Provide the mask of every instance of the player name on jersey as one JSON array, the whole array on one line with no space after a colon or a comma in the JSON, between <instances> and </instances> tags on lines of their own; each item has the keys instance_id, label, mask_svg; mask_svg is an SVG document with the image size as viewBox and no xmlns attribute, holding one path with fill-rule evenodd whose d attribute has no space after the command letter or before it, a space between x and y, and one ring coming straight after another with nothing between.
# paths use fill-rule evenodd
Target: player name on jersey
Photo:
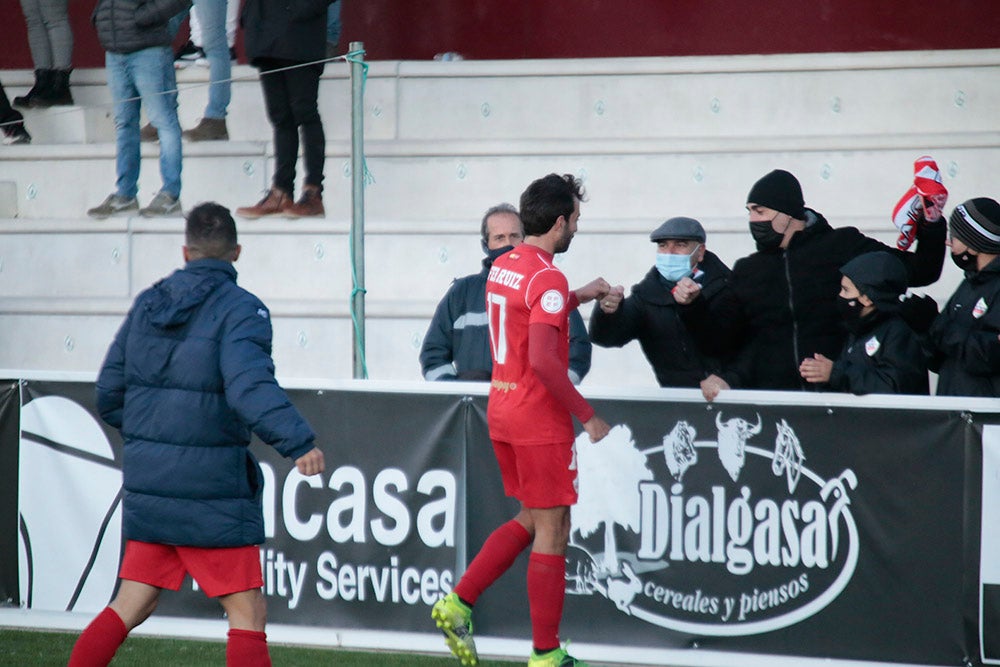
<instances>
[{"instance_id":1,"label":"player name on jersey","mask_svg":"<svg viewBox=\"0 0 1000 667\"><path fill-rule=\"evenodd\" d=\"M490 271L488 278L489 281L509 287L515 290L519 290L524 277L523 275L508 269L502 269L493 265Z\"/></svg>"}]
</instances>

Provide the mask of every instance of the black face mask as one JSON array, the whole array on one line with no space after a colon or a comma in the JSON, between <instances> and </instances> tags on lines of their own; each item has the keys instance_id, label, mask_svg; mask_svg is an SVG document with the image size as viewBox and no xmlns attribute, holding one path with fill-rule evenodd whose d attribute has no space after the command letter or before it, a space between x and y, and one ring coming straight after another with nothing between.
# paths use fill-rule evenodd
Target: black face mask
<instances>
[{"instance_id":1,"label":"black face mask","mask_svg":"<svg viewBox=\"0 0 1000 667\"><path fill-rule=\"evenodd\" d=\"M755 242L759 250L768 250L778 248L781 244L785 235L774 230L772 224L773 221L753 221L749 222L750 233Z\"/></svg>"},{"instance_id":2,"label":"black face mask","mask_svg":"<svg viewBox=\"0 0 1000 667\"><path fill-rule=\"evenodd\" d=\"M850 331L855 332L859 328L862 317L862 311L865 307L857 297L849 299L839 296L837 298L837 308L846 325Z\"/></svg>"},{"instance_id":3,"label":"black face mask","mask_svg":"<svg viewBox=\"0 0 1000 667\"><path fill-rule=\"evenodd\" d=\"M511 244L503 247L495 249L487 250L487 258L485 261L486 265L491 266L496 259L514 248Z\"/></svg>"},{"instance_id":4,"label":"black face mask","mask_svg":"<svg viewBox=\"0 0 1000 667\"><path fill-rule=\"evenodd\" d=\"M964 271L975 269L977 260L977 256L967 251L959 254L950 253L953 263L959 268Z\"/></svg>"}]
</instances>

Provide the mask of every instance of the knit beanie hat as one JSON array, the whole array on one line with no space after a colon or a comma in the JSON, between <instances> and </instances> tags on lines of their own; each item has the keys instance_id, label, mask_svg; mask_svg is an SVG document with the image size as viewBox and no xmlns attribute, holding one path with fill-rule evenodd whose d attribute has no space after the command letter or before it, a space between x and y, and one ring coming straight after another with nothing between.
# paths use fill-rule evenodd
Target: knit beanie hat
<instances>
[{"instance_id":1,"label":"knit beanie hat","mask_svg":"<svg viewBox=\"0 0 1000 667\"><path fill-rule=\"evenodd\" d=\"M851 280L862 294L871 299L879 311L894 312L900 309L900 296L906 292L908 279L906 270L901 260L888 252L878 251L863 254L849 261L841 267L840 272Z\"/></svg>"},{"instance_id":2,"label":"knit beanie hat","mask_svg":"<svg viewBox=\"0 0 1000 667\"><path fill-rule=\"evenodd\" d=\"M788 215L795 219L801 220L805 219L804 200L800 184L794 175L786 171L778 169L772 171L758 180L750 190L747 199L747 204L752 203L767 207Z\"/></svg>"},{"instance_id":3,"label":"knit beanie hat","mask_svg":"<svg viewBox=\"0 0 1000 667\"><path fill-rule=\"evenodd\" d=\"M1000 255L1000 205L994 199L982 197L971 199L956 207L949 218L949 229L951 234L973 250L992 255Z\"/></svg>"}]
</instances>

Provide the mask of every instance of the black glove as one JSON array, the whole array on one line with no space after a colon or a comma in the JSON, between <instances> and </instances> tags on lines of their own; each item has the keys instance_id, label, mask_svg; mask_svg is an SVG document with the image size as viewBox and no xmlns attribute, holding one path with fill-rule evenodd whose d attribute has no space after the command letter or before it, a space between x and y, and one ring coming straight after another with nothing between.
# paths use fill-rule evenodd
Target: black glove
<instances>
[{"instance_id":1,"label":"black glove","mask_svg":"<svg viewBox=\"0 0 1000 667\"><path fill-rule=\"evenodd\" d=\"M911 294L901 302L899 314L916 333L924 334L928 331L938 314L938 307L934 299L928 296Z\"/></svg>"}]
</instances>

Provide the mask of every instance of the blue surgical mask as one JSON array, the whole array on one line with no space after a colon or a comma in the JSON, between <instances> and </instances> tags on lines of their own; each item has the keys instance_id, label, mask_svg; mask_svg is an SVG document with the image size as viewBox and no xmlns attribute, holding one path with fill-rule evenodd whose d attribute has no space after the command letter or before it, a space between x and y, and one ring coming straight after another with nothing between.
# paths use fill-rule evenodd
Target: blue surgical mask
<instances>
[{"instance_id":1,"label":"blue surgical mask","mask_svg":"<svg viewBox=\"0 0 1000 667\"><path fill-rule=\"evenodd\" d=\"M697 252L698 246L689 254L679 254L657 253L655 266L661 275L667 280L671 282L677 282L693 273L691 262L691 258Z\"/></svg>"}]
</instances>

